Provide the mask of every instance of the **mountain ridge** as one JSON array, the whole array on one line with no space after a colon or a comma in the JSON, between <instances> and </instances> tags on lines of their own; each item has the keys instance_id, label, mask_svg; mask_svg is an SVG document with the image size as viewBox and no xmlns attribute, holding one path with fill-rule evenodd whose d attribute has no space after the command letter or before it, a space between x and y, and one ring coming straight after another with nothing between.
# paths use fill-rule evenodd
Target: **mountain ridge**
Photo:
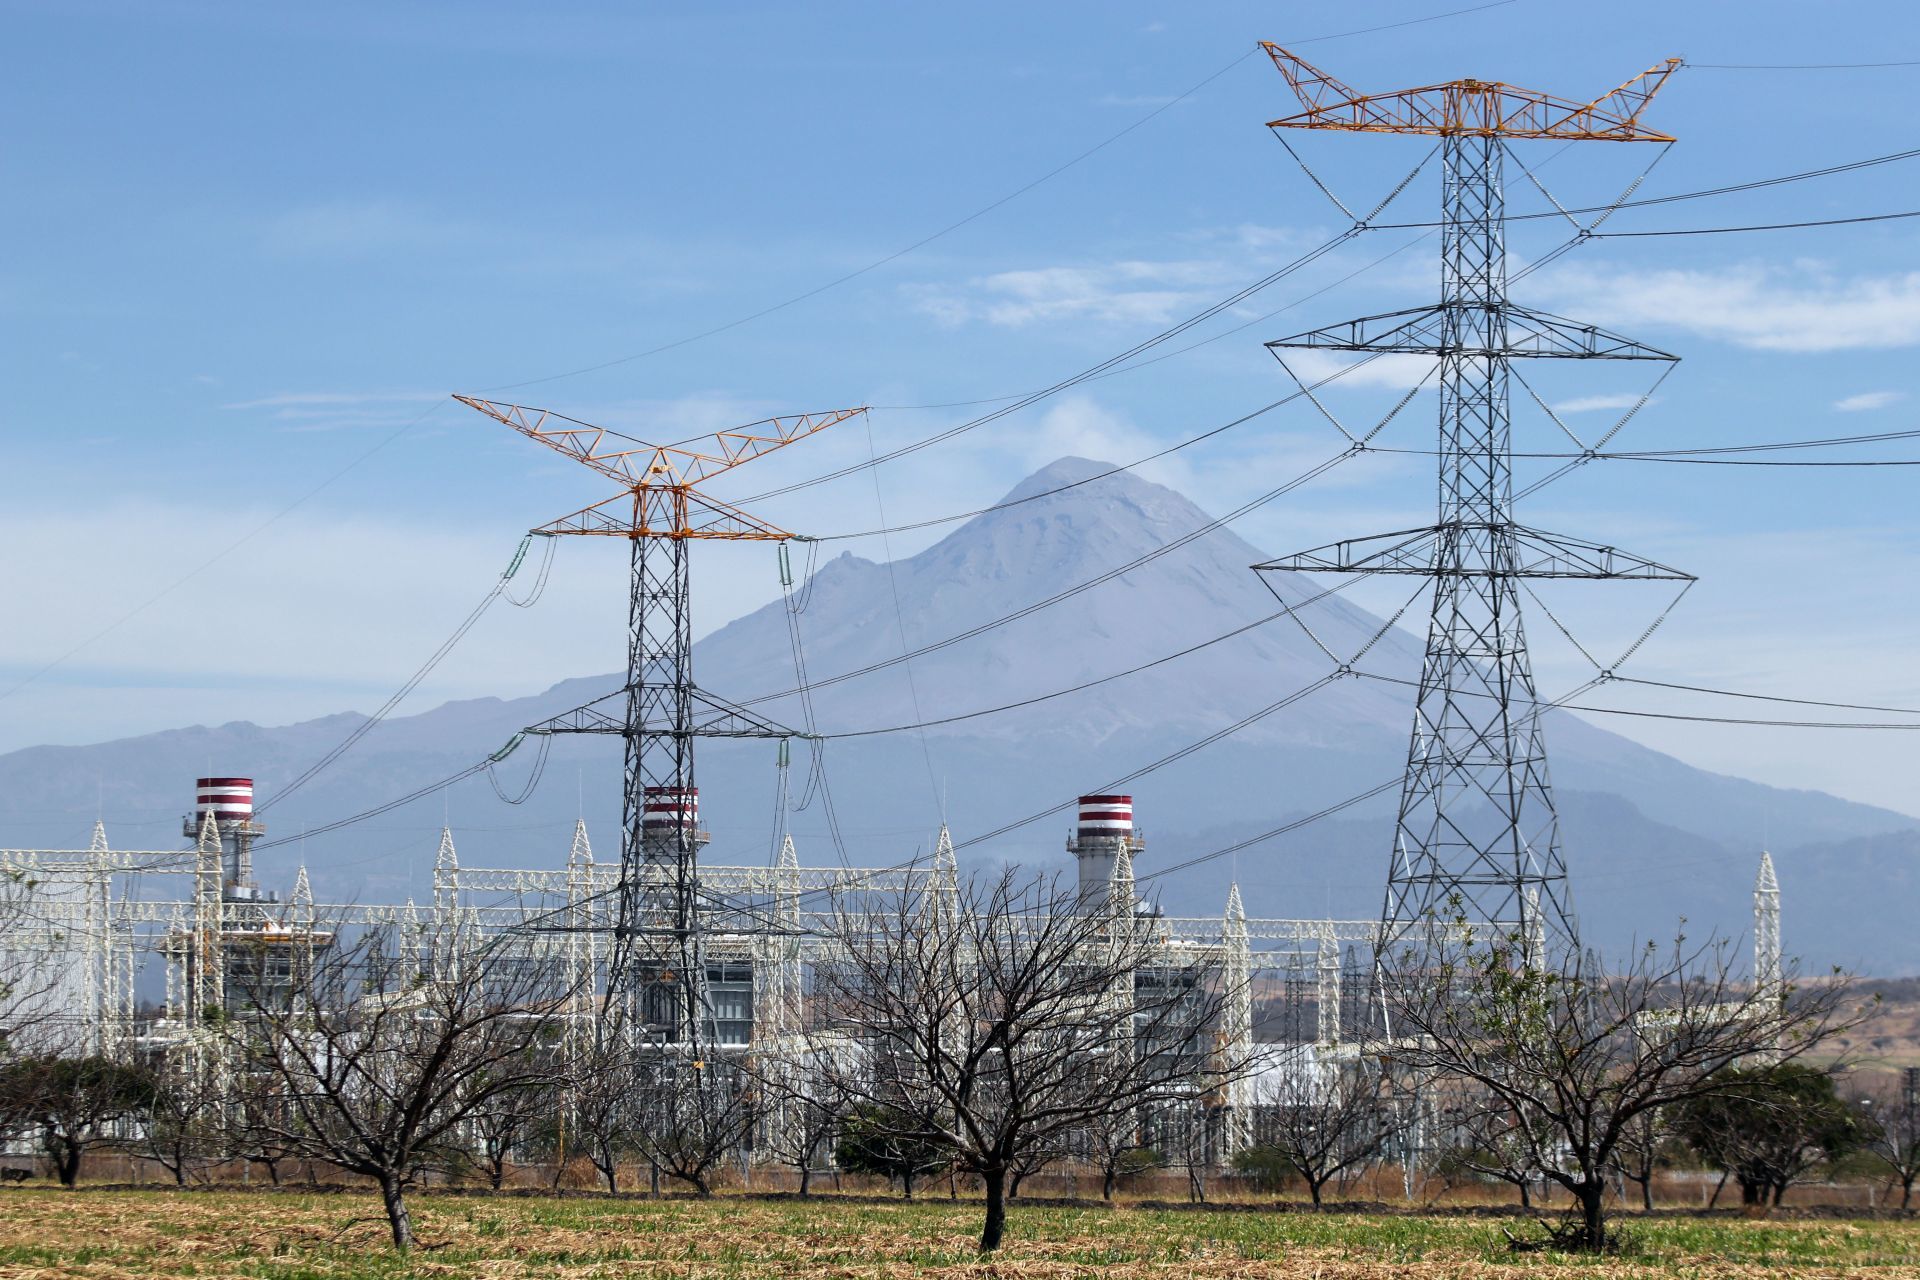
<instances>
[{"instance_id":1,"label":"mountain ridge","mask_svg":"<svg viewBox=\"0 0 1920 1280\"><path fill-rule=\"evenodd\" d=\"M1249 566L1265 556L1173 489L1082 459L1065 457L1027 477L998 505L892 565L847 553L824 560L797 595L807 670L816 681L877 664L877 671L816 690L813 709L824 732L838 733L966 714L1114 675L1274 614L1276 602ZM830 829L822 795L790 820L807 862L837 860L835 830L854 862L887 863L926 846L942 817L964 838L1102 786L1319 678L1332 664L1298 628L1282 620L1085 691L915 733L829 741L820 747L838 820ZM1858 886L1870 863L1900 856L1893 843L1841 852L1847 842L1920 831L1913 818L1813 792L1784 790L1697 769L1564 712L1549 713L1546 732L1565 806L1576 902L1607 901L1580 888L1642 863L1659 872L1658 850L1718 869L1696 899L1737 932L1754 812L1767 809L1791 894L1797 846L1822 849L1805 863L1815 878L1822 858L1849 869L1838 889ZM1260 831L1399 773L1411 718L1410 692L1374 681L1340 680L1208 749L1132 783L1144 819L1172 861L1206 850L1209 831ZM109 826L116 843L150 847L142 833L174 843L193 777L206 768L255 776L263 801L365 719L347 711L283 726L197 726L82 747L31 747L0 756L0 824L39 824L48 836L5 844L76 843L101 807L135 820ZM430 874L433 827L453 813L464 863L558 866L573 819L584 815L604 842L618 829L618 744L555 740L548 783L518 810L493 799L483 778L320 840L306 850L317 892L364 902L421 893ZM369 807L471 765L521 727L619 688L613 675L565 678L525 698L464 698L388 720L311 785L276 804L268 816L279 836ZM777 601L703 635L694 648L698 683L735 702L776 695L755 707L780 723L802 724L784 602ZM764 861L775 793L771 743L702 746L703 813L717 833L711 861ZM1317 856L1353 883L1380 884L1391 797L1289 841L1309 866ZM1060 866L1067 816L1026 826L982 847L981 856ZM1359 647L1381 624L1365 610L1334 596L1314 606L1315 629L1337 654ZM1292 895L1253 853L1240 856L1249 911L1298 915ZM1021 611L1092 578L1145 559L1109 583L902 663L900 654ZM1395 674L1417 672L1420 640L1394 629L1370 651L1368 666ZM1850 942L1841 907L1830 903L1800 923L1829 952ZM290 877L298 843L264 852L261 875ZM1175 887L1210 914L1212 872ZM796 743L791 794L809 792L808 747ZM530 752L500 766L502 790L518 790ZM1909 953L1891 940L1872 953L1892 961Z\"/></svg>"}]
</instances>

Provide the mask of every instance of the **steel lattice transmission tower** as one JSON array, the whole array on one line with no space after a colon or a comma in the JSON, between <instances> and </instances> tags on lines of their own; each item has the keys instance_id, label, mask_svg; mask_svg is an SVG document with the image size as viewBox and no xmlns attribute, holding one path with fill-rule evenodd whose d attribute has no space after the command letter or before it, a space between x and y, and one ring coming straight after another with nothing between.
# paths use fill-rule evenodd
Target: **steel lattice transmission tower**
<instances>
[{"instance_id":1,"label":"steel lattice transmission tower","mask_svg":"<svg viewBox=\"0 0 1920 1280\"><path fill-rule=\"evenodd\" d=\"M1524 578L1687 579L1687 575L1594 543L1527 528L1515 522L1509 385L1512 360L1546 358L1674 361L1675 357L1602 330L1519 306L1509 299L1503 166L1513 139L1672 141L1639 123L1639 115L1679 62L1671 59L1591 102L1579 103L1499 83L1468 80L1372 96L1361 95L1280 47L1265 47L1305 109L1269 127L1438 136L1442 163L1441 296L1433 306L1363 318L1268 343L1277 355L1293 347L1360 354L1407 353L1436 357L1439 410L1438 519L1429 527L1336 543L1257 566L1262 570L1425 575L1433 579L1431 612L1382 921L1381 950L1405 939L1416 926L1451 928L1456 921L1539 945L1578 945L1520 603Z\"/></svg>"},{"instance_id":2,"label":"steel lattice transmission tower","mask_svg":"<svg viewBox=\"0 0 1920 1280\"><path fill-rule=\"evenodd\" d=\"M688 1048L695 1061L708 1019L696 855L705 838L700 830L693 746L699 737L786 738L796 733L698 687L692 673L690 549L695 540L784 541L793 535L697 489L726 471L864 412L865 407L775 418L669 445L655 445L545 410L457 396L459 401L617 482L621 493L532 531L536 534L624 537L631 545L627 675L624 689L527 729L535 734L592 733L619 735L625 744L621 862L612 919L606 1007L631 1034Z\"/></svg>"}]
</instances>

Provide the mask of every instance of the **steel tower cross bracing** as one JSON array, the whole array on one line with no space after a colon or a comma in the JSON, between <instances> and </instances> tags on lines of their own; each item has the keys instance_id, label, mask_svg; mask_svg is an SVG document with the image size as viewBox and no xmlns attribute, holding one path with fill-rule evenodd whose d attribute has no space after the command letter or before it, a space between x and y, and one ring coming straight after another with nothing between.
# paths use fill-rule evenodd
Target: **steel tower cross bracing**
<instances>
[{"instance_id":1,"label":"steel tower cross bracing","mask_svg":"<svg viewBox=\"0 0 1920 1280\"><path fill-rule=\"evenodd\" d=\"M1442 172L1441 297L1435 306L1364 318L1269 343L1269 348L1431 355L1439 362L1438 520L1430 527L1333 544L1260 565L1261 570L1411 574L1433 578L1431 611L1378 944L1388 948L1418 927L1515 936L1529 947L1578 945L1521 606L1522 582L1528 578L1686 579L1687 575L1598 544L1526 528L1515 521L1509 364L1516 358L1643 359L1671 361L1674 357L1602 330L1516 305L1508 297L1504 168L1509 138L1672 141L1639 123L1639 115L1678 62L1671 59L1592 102L1574 102L1493 82L1467 80L1376 96L1362 96L1278 46L1264 46L1306 109L1270 127L1439 136Z\"/></svg>"},{"instance_id":2,"label":"steel tower cross bracing","mask_svg":"<svg viewBox=\"0 0 1920 1280\"><path fill-rule=\"evenodd\" d=\"M693 745L698 737L790 737L795 732L697 687L692 668L690 547L696 540L783 541L794 535L701 492L696 486L753 459L866 411L864 407L776 418L670 445L655 445L546 410L456 396L470 407L620 483L623 492L533 531L538 534L622 537L631 543L627 678L624 689L527 729L530 734L596 733L620 735L624 748L621 864L615 892L605 1009L629 1034L686 1047L695 1062L711 1010L705 996L697 860L701 843Z\"/></svg>"}]
</instances>

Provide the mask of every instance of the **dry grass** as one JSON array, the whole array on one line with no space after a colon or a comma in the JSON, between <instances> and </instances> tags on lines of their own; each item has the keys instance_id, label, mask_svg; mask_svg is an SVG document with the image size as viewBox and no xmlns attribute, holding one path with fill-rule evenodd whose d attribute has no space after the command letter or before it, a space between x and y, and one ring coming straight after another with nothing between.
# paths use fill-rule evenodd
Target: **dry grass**
<instances>
[{"instance_id":1,"label":"dry grass","mask_svg":"<svg viewBox=\"0 0 1920 1280\"><path fill-rule=\"evenodd\" d=\"M387 1247L376 1200L356 1195L17 1190L0 1191L0 1278L271 1277L280 1280L357 1277L745 1277L1066 1276L1094 1273L1127 1277L1462 1277L1491 1278L1549 1271L1563 1277L1806 1277L1862 1274L1920 1276L1920 1225L1913 1222L1623 1219L1632 1239L1623 1257L1600 1263L1552 1254L1513 1255L1500 1222L1461 1217L1327 1215L1015 1206L1007 1248L991 1262L974 1253L978 1204L880 1202L824 1197L809 1201L723 1197L709 1202L533 1197L418 1197L416 1227L427 1248L401 1259Z\"/></svg>"}]
</instances>

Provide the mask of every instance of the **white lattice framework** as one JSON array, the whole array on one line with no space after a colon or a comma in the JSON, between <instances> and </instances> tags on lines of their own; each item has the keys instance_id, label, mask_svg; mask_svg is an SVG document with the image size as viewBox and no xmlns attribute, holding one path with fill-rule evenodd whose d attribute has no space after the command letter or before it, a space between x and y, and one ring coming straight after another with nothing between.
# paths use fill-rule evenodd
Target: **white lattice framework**
<instances>
[{"instance_id":1,"label":"white lattice framework","mask_svg":"<svg viewBox=\"0 0 1920 1280\"><path fill-rule=\"evenodd\" d=\"M87 850L0 849L0 871L18 871L35 885L30 911L10 928L0 947L66 955L78 977L67 996L71 1023L84 1028L88 1047L105 1053L135 1035L186 1026L188 1011L220 1004L225 999L221 947L245 926L221 897L219 833L207 823L194 849L114 850L98 824ZM578 1048L608 961L606 942L619 883L618 864L596 860L583 822L560 868L462 867L451 832L443 832L436 850L431 901L425 905L315 902L303 866L286 901L267 907L273 924L291 933L389 926L410 946L441 949L421 960L441 971L458 970L462 940L514 936L507 953L563 960L581 992L570 1038ZM700 888L715 904L707 927L711 962L750 962L754 968L754 1045L791 1043L801 1032L806 970L830 952L830 899L933 889L936 899L953 893L957 870L944 829L931 861L884 868L807 867L789 837L771 866L702 866ZM1255 996L1263 976L1310 967L1318 974L1321 1035L1337 1034L1341 987L1339 943L1372 944L1378 927L1373 921L1248 918L1236 886L1221 917L1172 917L1146 912L1136 896L1128 859L1115 866L1110 908L1150 934L1155 956L1216 971L1229 989L1224 1034L1236 1045L1252 1040ZM136 979L153 960L163 968L159 1018L137 1019Z\"/></svg>"}]
</instances>

